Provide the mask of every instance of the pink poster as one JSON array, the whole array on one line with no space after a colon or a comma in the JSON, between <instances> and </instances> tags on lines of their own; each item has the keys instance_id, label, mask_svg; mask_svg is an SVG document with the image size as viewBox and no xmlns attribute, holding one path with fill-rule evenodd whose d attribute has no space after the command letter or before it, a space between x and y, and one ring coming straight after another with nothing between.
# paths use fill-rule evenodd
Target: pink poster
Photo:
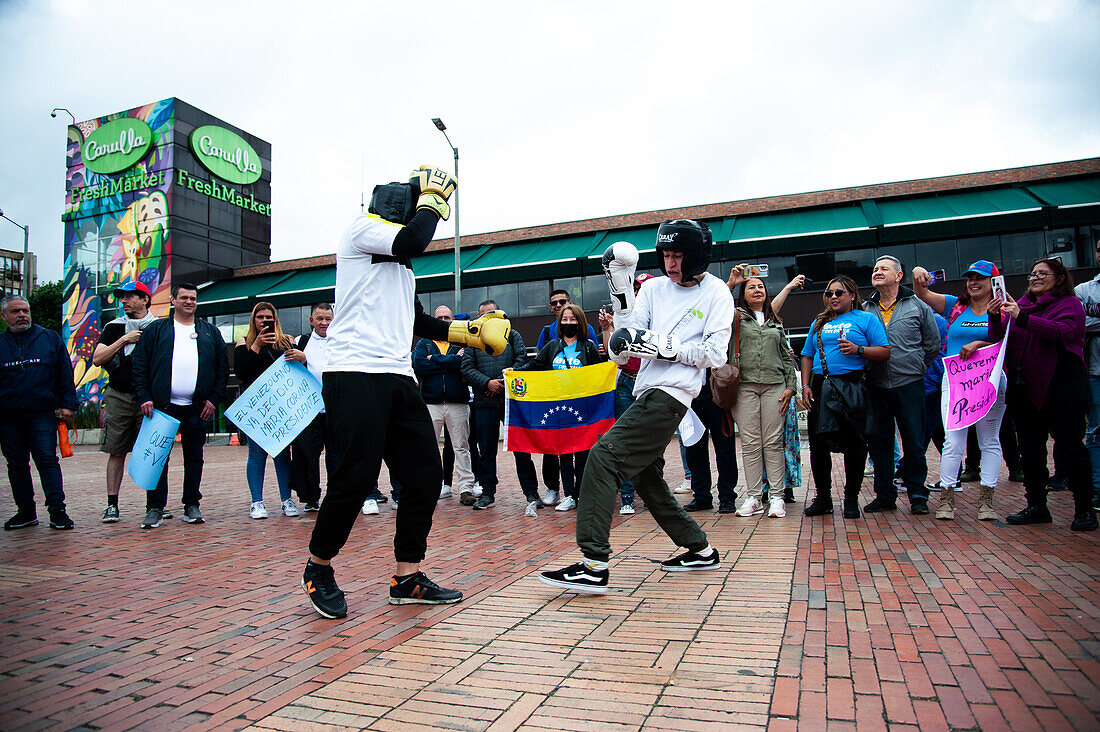
<instances>
[{"instance_id":1,"label":"pink poster","mask_svg":"<svg viewBox=\"0 0 1100 732\"><path fill-rule=\"evenodd\" d=\"M1004 354L1003 344L1008 336L1007 330L1005 339L1000 342L977 350L966 360L957 355L944 358L946 388L941 399L942 414L945 429L950 430L962 429L974 424L985 416L996 401L1001 378Z\"/></svg>"}]
</instances>

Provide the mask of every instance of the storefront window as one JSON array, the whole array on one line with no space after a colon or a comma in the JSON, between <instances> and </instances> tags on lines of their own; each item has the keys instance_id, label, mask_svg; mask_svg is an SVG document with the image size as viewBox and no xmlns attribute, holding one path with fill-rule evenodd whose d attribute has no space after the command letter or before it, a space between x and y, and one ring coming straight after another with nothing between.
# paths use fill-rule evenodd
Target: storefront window
<instances>
[{"instance_id":1,"label":"storefront window","mask_svg":"<svg viewBox=\"0 0 1100 732\"><path fill-rule=\"evenodd\" d=\"M915 257L912 263L905 262L910 272L914 266L921 266L930 272L938 270L945 270L947 279L958 279L960 275L955 240L942 240L944 241L924 242L915 245Z\"/></svg>"},{"instance_id":2,"label":"storefront window","mask_svg":"<svg viewBox=\"0 0 1100 732\"><path fill-rule=\"evenodd\" d=\"M499 309L504 310L506 314L510 317L517 312L519 307L518 286L514 283L507 283L499 285L493 285L487 288L490 297L495 300Z\"/></svg>"},{"instance_id":3,"label":"storefront window","mask_svg":"<svg viewBox=\"0 0 1100 732\"><path fill-rule=\"evenodd\" d=\"M858 286L862 287L870 285L871 274L876 256L875 249L860 249L856 250L842 250L834 253L834 261L833 272L827 276L846 275L854 279Z\"/></svg>"},{"instance_id":4,"label":"storefront window","mask_svg":"<svg viewBox=\"0 0 1100 732\"><path fill-rule=\"evenodd\" d=\"M1066 267L1078 267L1076 242L1073 228L1064 229L1056 229L1045 232L1045 253L1052 256L1059 256ZM1094 259L1090 256L1085 261L1091 263Z\"/></svg>"},{"instance_id":5,"label":"storefront window","mask_svg":"<svg viewBox=\"0 0 1100 732\"><path fill-rule=\"evenodd\" d=\"M472 287L468 288L464 287L461 293L461 308L460 312L467 313L476 318L480 303L492 297L486 287Z\"/></svg>"},{"instance_id":6,"label":"storefront window","mask_svg":"<svg viewBox=\"0 0 1100 732\"><path fill-rule=\"evenodd\" d=\"M556 278L553 282L553 289L562 289L567 291L574 303L579 304L583 306L583 282L581 277L571 277L569 278ZM546 292L546 302L549 302L549 291Z\"/></svg>"},{"instance_id":7,"label":"storefront window","mask_svg":"<svg viewBox=\"0 0 1100 732\"><path fill-rule=\"evenodd\" d=\"M545 315L549 312L547 308L550 284L547 280L537 280L539 281L523 282L517 284L519 304L516 317L523 317Z\"/></svg>"},{"instance_id":8,"label":"storefront window","mask_svg":"<svg viewBox=\"0 0 1100 732\"><path fill-rule=\"evenodd\" d=\"M965 272L973 262L980 260L988 260L993 262L1003 271L1005 267L1001 255L1000 237L996 236L964 238L957 240L957 249L960 272Z\"/></svg>"},{"instance_id":9,"label":"storefront window","mask_svg":"<svg viewBox=\"0 0 1100 732\"><path fill-rule=\"evenodd\" d=\"M602 305L610 302L610 295L606 275L590 275L583 278L582 299L576 302L587 311L593 311L598 309Z\"/></svg>"}]
</instances>

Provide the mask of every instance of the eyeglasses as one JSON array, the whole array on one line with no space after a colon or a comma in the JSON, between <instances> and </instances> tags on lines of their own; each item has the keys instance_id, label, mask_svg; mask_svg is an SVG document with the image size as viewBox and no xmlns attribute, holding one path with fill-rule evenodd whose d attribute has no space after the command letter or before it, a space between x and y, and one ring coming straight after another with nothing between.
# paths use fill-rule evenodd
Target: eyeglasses
<instances>
[{"instance_id":1,"label":"eyeglasses","mask_svg":"<svg viewBox=\"0 0 1100 732\"><path fill-rule=\"evenodd\" d=\"M561 307L567 304L569 300L553 300L549 302L551 307Z\"/></svg>"},{"instance_id":2,"label":"eyeglasses","mask_svg":"<svg viewBox=\"0 0 1100 732\"><path fill-rule=\"evenodd\" d=\"M1039 279L1043 279L1048 276L1054 276L1054 272L1036 272L1028 275L1027 278L1029 280Z\"/></svg>"},{"instance_id":3,"label":"eyeglasses","mask_svg":"<svg viewBox=\"0 0 1100 732\"><path fill-rule=\"evenodd\" d=\"M835 290L827 290L823 292L826 298L840 297L849 292L845 289L837 289Z\"/></svg>"}]
</instances>

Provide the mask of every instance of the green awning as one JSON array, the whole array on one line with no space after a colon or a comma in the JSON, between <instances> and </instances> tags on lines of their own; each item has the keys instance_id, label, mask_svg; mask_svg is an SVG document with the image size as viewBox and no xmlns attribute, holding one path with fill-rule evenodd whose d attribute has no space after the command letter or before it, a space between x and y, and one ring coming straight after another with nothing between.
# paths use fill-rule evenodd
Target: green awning
<instances>
[{"instance_id":1,"label":"green awning","mask_svg":"<svg viewBox=\"0 0 1100 732\"><path fill-rule=\"evenodd\" d=\"M1026 185L1027 190L1048 205L1060 207L1065 206L1074 206L1100 203L1100 178L1090 178L1092 179L1057 181Z\"/></svg>"},{"instance_id":2,"label":"green awning","mask_svg":"<svg viewBox=\"0 0 1100 732\"><path fill-rule=\"evenodd\" d=\"M855 230L868 228L867 222L860 207L856 204L850 205L737 217L729 241L788 237L793 236Z\"/></svg>"},{"instance_id":3,"label":"green awning","mask_svg":"<svg viewBox=\"0 0 1100 732\"><path fill-rule=\"evenodd\" d=\"M430 253L415 257L411 261L415 278L422 278L454 273L454 249ZM463 252L462 268L466 270L466 258L470 256L468 252Z\"/></svg>"},{"instance_id":4,"label":"green awning","mask_svg":"<svg viewBox=\"0 0 1100 732\"><path fill-rule=\"evenodd\" d=\"M591 253L596 235L590 233L579 236L553 239L509 245L497 245L481 256L471 268L463 267L463 271L476 271L566 261L587 257Z\"/></svg>"},{"instance_id":5,"label":"green awning","mask_svg":"<svg viewBox=\"0 0 1100 732\"><path fill-rule=\"evenodd\" d=\"M929 196L904 199L879 199L876 204L886 226L890 226L929 221L989 215L1039 209L1037 202L1023 190L1010 188L979 191L969 191L936 196Z\"/></svg>"},{"instance_id":6,"label":"green awning","mask_svg":"<svg viewBox=\"0 0 1100 732\"><path fill-rule=\"evenodd\" d=\"M211 304L221 302L246 299L257 296L297 273L284 271L275 273L259 275L251 277L218 281L202 289L199 293L200 304Z\"/></svg>"},{"instance_id":7,"label":"green awning","mask_svg":"<svg viewBox=\"0 0 1100 732\"><path fill-rule=\"evenodd\" d=\"M722 242L729 241L733 233L737 218L732 216L720 220L708 223L712 231L712 237L714 242Z\"/></svg>"},{"instance_id":8,"label":"green awning","mask_svg":"<svg viewBox=\"0 0 1100 732\"><path fill-rule=\"evenodd\" d=\"M293 272L287 277L275 285L264 290L260 294L265 297L331 289L335 288L336 270L334 266L329 266Z\"/></svg>"},{"instance_id":9,"label":"green awning","mask_svg":"<svg viewBox=\"0 0 1100 732\"><path fill-rule=\"evenodd\" d=\"M657 227L640 228L621 230L611 230L600 234L592 241L593 245L587 255L589 257L601 256L608 246L616 242L623 241L631 243L641 252L655 250Z\"/></svg>"}]
</instances>

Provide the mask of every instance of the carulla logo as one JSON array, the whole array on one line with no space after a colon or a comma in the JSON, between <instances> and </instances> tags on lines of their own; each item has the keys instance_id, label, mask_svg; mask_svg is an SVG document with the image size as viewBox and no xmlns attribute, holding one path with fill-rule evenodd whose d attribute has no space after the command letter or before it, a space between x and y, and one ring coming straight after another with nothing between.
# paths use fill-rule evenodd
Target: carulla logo
<instances>
[{"instance_id":1,"label":"carulla logo","mask_svg":"<svg viewBox=\"0 0 1100 732\"><path fill-rule=\"evenodd\" d=\"M260 170L258 164L250 160L249 151L237 147L232 153L217 146L209 135L203 135L199 141L199 149L205 155L219 158L232 165L242 172L249 172L259 174Z\"/></svg>"},{"instance_id":2,"label":"carulla logo","mask_svg":"<svg viewBox=\"0 0 1100 732\"><path fill-rule=\"evenodd\" d=\"M88 137L81 150L83 165L94 173L105 175L121 172L131 167L145 156L152 144L152 130L143 120L131 118L119 118L107 122L98 128Z\"/></svg>"},{"instance_id":3,"label":"carulla logo","mask_svg":"<svg viewBox=\"0 0 1100 732\"><path fill-rule=\"evenodd\" d=\"M192 131L189 138L190 148L197 161L214 176L228 182L243 185L254 183L260 178L262 171L262 162L255 149L242 137L234 131L215 125L206 125Z\"/></svg>"}]
</instances>

